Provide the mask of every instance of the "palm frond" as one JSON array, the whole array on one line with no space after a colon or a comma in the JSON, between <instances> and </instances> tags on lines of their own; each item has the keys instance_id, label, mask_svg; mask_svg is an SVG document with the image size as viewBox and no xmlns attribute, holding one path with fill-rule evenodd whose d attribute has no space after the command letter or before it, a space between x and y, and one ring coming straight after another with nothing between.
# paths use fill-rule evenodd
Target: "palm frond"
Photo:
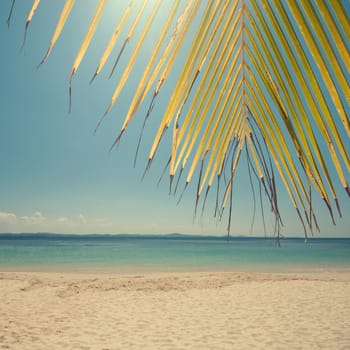
<instances>
[{"instance_id":1,"label":"palm frond","mask_svg":"<svg viewBox=\"0 0 350 350\"><path fill-rule=\"evenodd\" d=\"M38 67L45 62L50 54L52 49L60 35L62 30L69 15L73 7L75 0L67 0L61 14L56 27L55 31L53 35L46 53L41 62L40 62Z\"/></svg>"},{"instance_id":2,"label":"palm frond","mask_svg":"<svg viewBox=\"0 0 350 350\"><path fill-rule=\"evenodd\" d=\"M270 0L230 0L205 2L190 0L185 3L176 0L167 8L161 0L152 2L134 0L128 5L117 24L93 75L92 82L104 67L118 41L123 43L113 68L117 66L121 55L129 55L123 50L132 38L135 42L103 118L112 110L136 65L136 61L154 23L163 20L162 28L153 40L154 47L138 83L120 131L112 146L116 145L146 99L151 98L144 125L166 80L175 69L180 56L186 55L173 88L150 150L147 169L151 165L166 129L172 128L172 142L168 162L171 190L177 191L181 175L185 174L185 189L198 171L199 176L196 195L196 207L204 192L203 208L210 189L217 179L217 198L216 215L222 218L224 207L232 211L233 191L233 179L245 148L247 156L250 177L255 177L265 191L276 219L277 232L282 222L278 206L274 169L276 169L305 228L318 227L311 196L311 186L315 189L326 205L334 222L333 203L341 216L335 184L338 180L350 196L348 177L350 166L348 150L350 130L349 125L349 12L341 0L328 1ZM72 67L70 82L86 52L103 12L106 1L100 0ZM56 42L74 4L74 0L67 0L43 61L47 58ZM35 0L26 21L26 31L39 2ZM168 8L168 14L161 19L157 16L160 9ZM218 190L223 178L225 178L223 191ZM172 187L172 182L177 174L176 186ZM126 37L121 36L123 31L127 31ZM13 9L13 1L8 23Z\"/></svg>"},{"instance_id":3,"label":"palm frond","mask_svg":"<svg viewBox=\"0 0 350 350\"><path fill-rule=\"evenodd\" d=\"M11 8L7 19L6 22L8 27L10 27L10 24L13 11L15 3L15 0L12 0Z\"/></svg>"},{"instance_id":4,"label":"palm frond","mask_svg":"<svg viewBox=\"0 0 350 350\"><path fill-rule=\"evenodd\" d=\"M94 34L102 15L104 8L106 5L107 0L99 0L95 13L90 23L89 27L78 52L75 58L71 71L69 83L69 112L71 109L71 91L72 79L78 68L86 52Z\"/></svg>"},{"instance_id":5,"label":"palm frond","mask_svg":"<svg viewBox=\"0 0 350 350\"><path fill-rule=\"evenodd\" d=\"M24 48L26 39L27 31L30 23L34 15L34 14L38 7L40 2L40 0L34 0L34 1L27 17L25 24L25 29L23 41L22 45L22 49ZM11 8L10 14L9 16L8 23L11 21L9 20L11 16L14 4L14 2L13 1Z\"/></svg>"}]
</instances>

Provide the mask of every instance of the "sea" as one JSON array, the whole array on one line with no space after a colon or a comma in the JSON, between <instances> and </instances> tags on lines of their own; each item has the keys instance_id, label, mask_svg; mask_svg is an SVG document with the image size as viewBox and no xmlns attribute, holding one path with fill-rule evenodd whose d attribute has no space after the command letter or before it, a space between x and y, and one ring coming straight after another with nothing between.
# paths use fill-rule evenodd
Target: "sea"
<instances>
[{"instance_id":1,"label":"sea","mask_svg":"<svg viewBox=\"0 0 350 350\"><path fill-rule=\"evenodd\" d=\"M0 234L0 271L26 271L92 273L143 273L150 272L225 271L294 272L350 272L350 238L310 238L307 243L301 238L285 238L281 240L279 246L274 238L256 237L209 237L174 234L166 235L105 235L41 234Z\"/></svg>"}]
</instances>

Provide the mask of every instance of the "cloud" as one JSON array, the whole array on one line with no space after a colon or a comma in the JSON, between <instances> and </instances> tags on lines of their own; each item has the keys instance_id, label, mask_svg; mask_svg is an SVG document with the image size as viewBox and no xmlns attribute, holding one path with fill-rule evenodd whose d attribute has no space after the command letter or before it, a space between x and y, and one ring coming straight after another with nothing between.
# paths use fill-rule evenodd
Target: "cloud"
<instances>
[{"instance_id":1,"label":"cloud","mask_svg":"<svg viewBox=\"0 0 350 350\"><path fill-rule=\"evenodd\" d=\"M69 221L70 220L66 217L60 217L55 220L59 223L65 223Z\"/></svg>"},{"instance_id":2,"label":"cloud","mask_svg":"<svg viewBox=\"0 0 350 350\"><path fill-rule=\"evenodd\" d=\"M20 219L23 221L27 223L34 224L38 224L44 222L46 219L44 215L41 212L37 211L31 216L22 216Z\"/></svg>"},{"instance_id":3,"label":"cloud","mask_svg":"<svg viewBox=\"0 0 350 350\"><path fill-rule=\"evenodd\" d=\"M4 212L0 211L0 222L5 223L11 223L16 221L17 219L16 215L14 213Z\"/></svg>"},{"instance_id":4,"label":"cloud","mask_svg":"<svg viewBox=\"0 0 350 350\"><path fill-rule=\"evenodd\" d=\"M13 231L13 227L16 226L17 222L17 218L16 214L8 212L0 211L0 232L7 232L5 233L11 232Z\"/></svg>"},{"instance_id":5,"label":"cloud","mask_svg":"<svg viewBox=\"0 0 350 350\"><path fill-rule=\"evenodd\" d=\"M86 217L82 214L79 215L79 220L81 224L86 224L87 222L87 221Z\"/></svg>"}]
</instances>

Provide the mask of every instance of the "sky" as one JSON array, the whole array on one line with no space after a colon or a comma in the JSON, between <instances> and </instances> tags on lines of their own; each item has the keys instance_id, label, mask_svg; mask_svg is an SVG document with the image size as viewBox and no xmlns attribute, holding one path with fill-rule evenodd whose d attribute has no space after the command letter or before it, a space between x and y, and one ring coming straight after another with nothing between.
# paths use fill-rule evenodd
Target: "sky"
<instances>
[{"instance_id":1,"label":"sky","mask_svg":"<svg viewBox=\"0 0 350 350\"><path fill-rule=\"evenodd\" d=\"M194 218L195 185L189 187L179 205L175 197L168 194L168 179L164 178L158 188L157 182L169 157L169 139L157 154L157 158L146 177L141 180L147 161L147 154L165 102L158 98L156 107L145 133L137 165L133 168L133 160L144 113L131 124L117 150L109 151L111 145L118 134L132 94L133 80L132 75L116 105L94 135L94 130L109 102L118 76L108 81L106 71L90 86L90 80L115 24L114 10L120 11L129 1L113 2L103 16L101 25L73 81L72 111L68 114L68 89L69 73L77 51L96 5L96 1L77 3L60 38L47 62L36 70L46 50L64 1L43 2L39 7L28 30L25 47L21 50L26 18L32 2L16 2L10 28L7 28L6 21L12 1L0 1L0 39L2 54L0 58L0 232L114 233L182 233L212 235L226 235L227 215L219 222L213 216L215 201L214 194L209 198L205 214ZM231 235L264 235L259 208L252 231L253 201L244 162L238 171L234 193ZM318 236L350 236L350 203L344 191L338 186L339 199L345 216L333 226L327 211L319 200L315 205L318 215L321 232ZM303 235L302 227L282 185L279 182L279 202L284 224L282 234L292 236ZM273 219L269 216L267 201L265 209L268 235L272 235ZM137 68L134 74L138 75L143 71ZM149 53L146 41L145 54ZM113 63L109 60L108 71ZM132 49L132 42L127 49Z\"/></svg>"}]
</instances>

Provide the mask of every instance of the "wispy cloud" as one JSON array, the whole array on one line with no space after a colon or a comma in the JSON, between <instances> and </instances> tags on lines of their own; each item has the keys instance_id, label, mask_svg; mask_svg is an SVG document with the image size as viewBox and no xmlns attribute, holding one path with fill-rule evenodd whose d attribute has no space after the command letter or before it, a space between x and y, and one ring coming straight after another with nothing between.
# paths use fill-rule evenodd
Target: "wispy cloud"
<instances>
[{"instance_id":1,"label":"wispy cloud","mask_svg":"<svg viewBox=\"0 0 350 350\"><path fill-rule=\"evenodd\" d=\"M11 232L13 228L16 224L18 220L16 214L8 212L2 211L0 211L0 232Z\"/></svg>"},{"instance_id":2,"label":"wispy cloud","mask_svg":"<svg viewBox=\"0 0 350 350\"><path fill-rule=\"evenodd\" d=\"M65 223L69 222L69 218L65 217L60 217L56 219L56 222L61 223Z\"/></svg>"},{"instance_id":3,"label":"wispy cloud","mask_svg":"<svg viewBox=\"0 0 350 350\"><path fill-rule=\"evenodd\" d=\"M85 225L86 223L87 225L87 221L86 217L82 214L81 215L80 213L79 218L80 223Z\"/></svg>"},{"instance_id":4,"label":"wispy cloud","mask_svg":"<svg viewBox=\"0 0 350 350\"><path fill-rule=\"evenodd\" d=\"M29 216L22 216L20 219L27 223L34 224L38 224L44 222L46 219L44 215L39 211L36 211L33 215Z\"/></svg>"},{"instance_id":5,"label":"wispy cloud","mask_svg":"<svg viewBox=\"0 0 350 350\"><path fill-rule=\"evenodd\" d=\"M17 219L17 218L16 214L7 212L0 211L0 222L7 223L11 223L16 221Z\"/></svg>"},{"instance_id":6,"label":"wispy cloud","mask_svg":"<svg viewBox=\"0 0 350 350\"><path fill-rule=\"evenodd\" d=\"M15 232L60 232L64 233L87 232L98 232L113 231L110 223L104 219L89 218L81 213L76 213L71 216L69 215L63 215L47 216L40 210L30 213L16 213L4 210L0 211L0 232L4 232L8 233Z\"/></svg>"}]
</instances>

